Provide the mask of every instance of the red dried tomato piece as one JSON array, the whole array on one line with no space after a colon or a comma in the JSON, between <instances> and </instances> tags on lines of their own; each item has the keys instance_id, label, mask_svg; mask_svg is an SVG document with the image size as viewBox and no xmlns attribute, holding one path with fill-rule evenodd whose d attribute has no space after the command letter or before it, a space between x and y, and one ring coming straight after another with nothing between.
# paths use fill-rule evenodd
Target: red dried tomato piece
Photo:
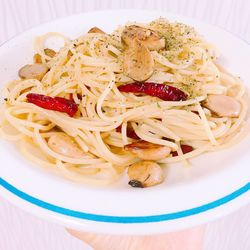
<instances>
[{"instance_id":1,"label":"red dried tomato piece","mask_svg":"<svg viewBox=\"0 0 250 250\"><path fill-rule=\"evenodd\" d=\"M133 129L131 125L128 124L126 133L128 137L134 139L138 140L140 139L137 135ZM122 127L120 126L116 128L116 132L120 132L121 134L121 131Z\"/></svg>"},{"instance_id":2,"label":"red dried tomato piece","mask_svg":"<svg viewBox=\"0 0 250 250\"><path fill-rule=\"evenodd\" d=\"M189 153L189 152L193 151L193 147L192 146L183 144L182 146L181 144L181 147L183 154ZM173 157L178 156L178 155L177 151L173 151L175 152L171 152L171 153Z\"/></svg>"},{"instance_id":3,"label":"red dried tomato piece","mask_svg":"<svg viewBox=\"0 0 250 250\"><path fill-rule=\"evenodd\" d=\"M166 140L171 142L175 142L175 140L170 138L164 137L161 138L164 140Z\"/></svg>"},{"instance_id":4,"label":"red dried tomato piece","mask_svg":"<svg viewBox=\"0 0 250 250\"><path fill-rule=\"evenodd\" d=\"M70 116L73 117L76 113L78 111L78 107L76 103L72 100L64 99L66 98L56 97L52 97L39 94L31 93L26 95L28 102L32 103L40 107L45 109L57 111L66 113Z\"/></svg>"},{"instance_id":5,"label":"red dried tomato piece","mask_svg":"<svg viewBox=\"0 0 250 250\"><path fill-rule=\"evenodd\" d=\"M187 100L188 96L187 94L179 89L169 85L165 84L161 84L149 82L133 82L135 83L124 84L126 85L121 85L117 88L122 92L133 93L141 94L141 93L160 98L161 99L165 101L183 101Z\"/></svg>"}]
</instances>

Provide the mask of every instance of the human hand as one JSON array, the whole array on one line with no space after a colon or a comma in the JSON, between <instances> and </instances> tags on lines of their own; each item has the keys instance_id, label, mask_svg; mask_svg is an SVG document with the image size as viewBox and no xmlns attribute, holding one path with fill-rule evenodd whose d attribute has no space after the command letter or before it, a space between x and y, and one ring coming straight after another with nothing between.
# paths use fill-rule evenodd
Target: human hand
<instances>
[{"instance_id":1,"label":"human hand","mask_svg":"<svg viewBox=\"0 0 250 250\"><path fill-rule=\"evenodd\" d=\"M110 235L79 232L74 230L68 229L66 230L75 237L87 243L92 246L94 250L156 250L201 250L203 245L203 238L205 229L204 225L200 227L198 227L182 231L164 234L157 235L137 236Z\"/></svg>"}]
</instances>

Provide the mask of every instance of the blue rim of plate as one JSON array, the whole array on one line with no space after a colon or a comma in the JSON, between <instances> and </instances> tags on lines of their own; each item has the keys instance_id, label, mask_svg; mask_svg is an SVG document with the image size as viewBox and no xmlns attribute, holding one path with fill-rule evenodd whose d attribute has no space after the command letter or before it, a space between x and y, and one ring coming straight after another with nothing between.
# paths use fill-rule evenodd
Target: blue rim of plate
<instances>
[{"instance_id":1,"label":"blue rim of plate","mask_svg":"<svg viewBox=\"0 0 250 250\"><path fill-rule=\"evenodd\" d=\"M60 214L76 218L99 222L114 223L130 224L135 223L145 223L160 222L178 219L194 215L205 212L225 204L250 191L250 182L233 192L221 198L206 204L196 207L189 209L171 213L157 215L143 216L113 216L94 214L77 211L58 206L41 200L30 195L18 189L6 181L2 178L0 178L0 185L7 190L18 197L32 204L44 209Z\"/></svg>"}]
</instances>

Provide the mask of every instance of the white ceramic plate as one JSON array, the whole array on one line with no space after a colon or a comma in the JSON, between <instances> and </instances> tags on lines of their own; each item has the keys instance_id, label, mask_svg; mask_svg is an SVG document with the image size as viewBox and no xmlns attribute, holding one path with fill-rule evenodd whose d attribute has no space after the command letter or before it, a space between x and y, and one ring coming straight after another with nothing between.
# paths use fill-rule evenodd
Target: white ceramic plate
<instances>
[{"instance_id":1,"label":"white ceramic plate","mask_svg":"<svg viewBox=\"0 0 250 250\"><path fill-rule=\"evenodd\" d=\"M208 153L192 160L192 168L185 168L179 164L168 168L166 181L161 185L146 189L135 189L128 186L126 177L116 184L107 188L94 188L74 183L52 174L27 162L11 144L2 140L0 142L1 195L18 206L36 215L61 224L67 227L87 231L120 234L148 234L164 232L187 228L195 225L207 222L215 218L225 215L250 201L250 137L248 136L239 144L230 149L214 153ZM38 35L51 31L61 32L66 35L74 38L84 33L92 26L97 26L108 32L128 21L148 22L161 16L169 19L183 22L195 26L208 40L217 45L222 53L221 63L233 73L242 77L247 87L250 88L250 46L224 30L192 20L166 13L132 10L117 10L115 11L104 11L80 14L44 24L23 33L4 44L0 49L0 67L1 85L8 81L17 77L17 70L23 65L31 62L33 53L32 48L33 39Z\"/></svg>"}]
</instances>

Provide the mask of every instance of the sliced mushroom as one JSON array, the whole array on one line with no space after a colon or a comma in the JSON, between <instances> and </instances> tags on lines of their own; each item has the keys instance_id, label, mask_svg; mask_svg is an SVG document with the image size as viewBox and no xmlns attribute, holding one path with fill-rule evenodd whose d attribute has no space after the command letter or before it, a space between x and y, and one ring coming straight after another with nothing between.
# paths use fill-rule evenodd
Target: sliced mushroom
<instances>
[{"instance_id":1,"label":"sliced mushroom","mask_svg":"<svg viewBox=\"0 0 250 250\"><path fill-rule=\"evenodd\" d=\"M156 185L162 183L164 179L164 175L162 169L157 163L150 161L143 161L132 164L128 169L128 175L130 180L129 183L132 187L148 187Z\"/></svg>"},{"instance_id":2,"label":"sliced mushroom","mask_svg":"<svg viewBox=\"0 0 250 250\"><path fill-rule=\"evenodd\" d=\"M212 111L212 112L221 117L238 117L240 113L241 109L241 105L238 101L233 98L229 96L221 95L209 95L203 105Z\"/></svg>"},{"instance_id":3,"label":"sliced mushroom","mask_svg":"<svg viewBox=\"0 0 250 250\"><path fill-rule=\"evenodd\" d=\"M87 32L90 33L97 33L104 34L106 33L97 27L93 27Z\"/></svg>"},{"instance_id":4,"label":"sliced mushroom","mask_svg":"<svg viewBox=\"0 0 250 250\"><path fill-rule=\"evenodd\" d=\"M54 151L59 154L63 155L67 157L74 158L80 158L84 156L85 155L83 151L79 148L78 144L75 142L73 138L64 133L58 133L51 136L48 141L48 146Z\"/></svg>"},{"instance_id":5,"label":"sliced mushroom","mask_svg":"<svg viewBox=\"0 0 250 250\"><path fill-rule=\"evenodd\" d=\"M134 154L139 158L145 160L160 160L165 158L170 154L171 150L169 147L161 145L151 143L146 141L141 140L133 143L129 144L124 147L125 150L129 151Z\"/></svg>"},{"instance_id":6,"label":"sliced mushroom","mask_svg":"<svg viewBox=\"0 0 250 250\"><path fill-rule=\"evenodd\" d=\"M133 42L127 50L126 49L124 53L123 64L123 73L127 76L137 81L144 81L148 79L153 73L154 69L154 61L153 57L147 47L137 40L134 40Z\"/></svg>"},{"instance_id":7,"label":"sliced mushroom","mask_svg":"<svg viewBox=\"0 0 250 250\"><path fill-rule=\"evenodd\" d=\"M132 26L127 26L123 31L121 37L122 41L127 45L130 46L134 39L136 39L138 40L150 50L157 50L157 51L165 47L165 39L161 37L154 31L150 29L145 28L135 25L130 25Z\"/></svg>"},{"instance_id":8,"label":"sliced mushroom","mask_svg":"<svg viewBox=\"0 0 250 250\"><path fill-rule=\"evenodd\" d=\"M46 65L39 63L34 63L36 64L26 65L20 69L18 73L21 78L24 79L34 79L41 80L47 72L49 69Z\"/></svg>"}]
</instances>

